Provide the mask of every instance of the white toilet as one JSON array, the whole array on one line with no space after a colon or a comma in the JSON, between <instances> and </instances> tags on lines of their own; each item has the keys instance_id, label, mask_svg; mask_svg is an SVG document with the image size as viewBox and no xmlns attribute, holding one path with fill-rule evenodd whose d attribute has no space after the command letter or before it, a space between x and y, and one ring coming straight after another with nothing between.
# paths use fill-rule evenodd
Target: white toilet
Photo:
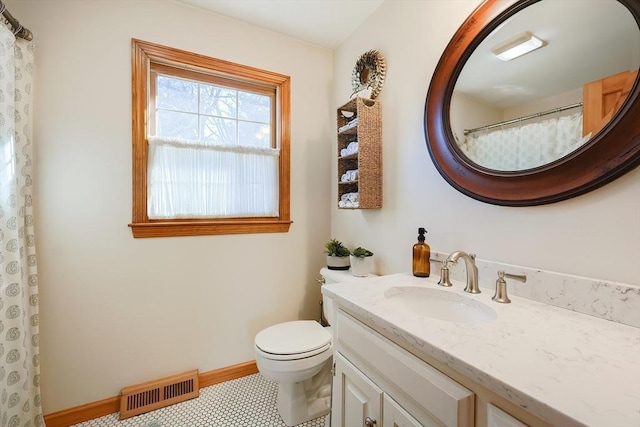
<instances>
[{"instance_id":1,"label":"white toilet","mask_svg":"<svg viewBox=\"0 0 640 427\"><path fill-rule=\"evenodd\" d=\"M314 320L302 320L281 323L266 328L256 335L254 344L258 369L263 376L278 383L277 407L280 415L287 426L294 426L329 413L331 402L331 374L333 350L331 327L324 327ZM362 278L355 277L348 271L340 271L323 268L320 272L326 284L331 283L362 280ZM335 310L331 299L323 296L323 314L330 325L335 319Z\"/></svg>"}]
</instances>

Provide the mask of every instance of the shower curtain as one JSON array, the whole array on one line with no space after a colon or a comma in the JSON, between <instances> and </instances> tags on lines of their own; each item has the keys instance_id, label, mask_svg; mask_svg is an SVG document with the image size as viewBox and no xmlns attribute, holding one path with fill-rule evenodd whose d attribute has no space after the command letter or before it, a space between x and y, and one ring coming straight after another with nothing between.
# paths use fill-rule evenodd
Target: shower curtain
<instances>
[{"instance_id":1,"label":"shower curtain","mask_svg":"<svg viewBox=\"0 0 640 427\"><path fill-rule=\"evenodd\" d=\"M22 39L17 39L7 26L0 22L0 422L0 426L31 427L44 426L39 383L39 340L38 281L33 222L32 173L32 86L34 45Z\"/></svg>"},{"instance_id":2,"label":"shower curtain","mask_svg":"<svg viewBox=\"0 0 640 427\"><path fill-rule=\"evenodd\" d=\"M509 171L531 169L554 161L579 148L588 138L582 138L582 112L570 115L488 132L478 132L468 135L462 147L463 152L472 160L478 164L494 170Z\"/></svg>"}]
</instances>

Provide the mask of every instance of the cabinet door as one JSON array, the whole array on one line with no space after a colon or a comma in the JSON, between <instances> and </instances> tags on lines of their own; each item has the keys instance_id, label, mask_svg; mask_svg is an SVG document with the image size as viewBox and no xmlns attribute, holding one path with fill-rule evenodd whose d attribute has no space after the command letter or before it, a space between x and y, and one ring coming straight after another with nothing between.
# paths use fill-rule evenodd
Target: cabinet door
<instances>
[{"instance_id":1,"label":"cabinet door","mask_svg":"<svg viewBox=\"0 0 640 427\"><path fill-rule=\"evenodd\" d=\"M381 425L382 390L378 387L340 354L335 353L335 374L333 382L332 411L331 427L362 427L370 425L377 427Z\"/></svg>"},{"instance_id":2,"label":"cabinet door","mask_svg":"<svg viewBox=\"0 0 640 427\"><path fill-rule=\"evenodd\" d=\"M383 427L422 427L424 426L406 411L396 402L387 395L384 395L383 414Z\"/></svg>"},{"instance_id":3,"label":"cabinet door","mask_svg":"<svg viewBox=\"0 0 640 427\"><path fill-rule=\"evenodd\" d=\"M492 427L528 427L528 426L495 406L491 404L488 404L487 409L487 426Z\"/></svg>"}]
</instances>

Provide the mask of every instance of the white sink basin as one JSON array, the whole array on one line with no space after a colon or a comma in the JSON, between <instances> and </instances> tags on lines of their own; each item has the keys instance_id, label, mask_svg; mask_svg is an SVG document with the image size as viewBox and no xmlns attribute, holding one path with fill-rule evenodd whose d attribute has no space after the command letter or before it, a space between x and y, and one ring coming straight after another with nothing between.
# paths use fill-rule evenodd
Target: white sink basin
<instances>
[{"instance_id":1,"label":"white sink basin","mask_svg":"<svg viewBox=\"0 0 640 427\"><path fill-rule=\"evenodd\" d=\"M494 321L497 317L496 312L489 306L472 298L448 291L416 286L400 286L390 288L384 292L385 299L395 308L412 312L418 315L446 321L468 323L480 323Z\"/></svg>"}]
</instances>

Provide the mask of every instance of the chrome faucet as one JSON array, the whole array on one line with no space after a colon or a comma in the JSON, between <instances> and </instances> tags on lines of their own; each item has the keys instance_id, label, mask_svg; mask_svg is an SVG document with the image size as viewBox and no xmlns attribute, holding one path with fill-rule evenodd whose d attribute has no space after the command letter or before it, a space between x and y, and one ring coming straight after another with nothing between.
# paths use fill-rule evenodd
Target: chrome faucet
<instances>
[{"instance_id":1,"label":"chrome faucet","mask_svg":"<svg viewBox=\"0 0 640 427\"><path fill-rule=\"evenodd\" d=\"M456 263L460 257L465 261L465 265L467 276L467 283L464 289L465 292L477 294L477 293L481 293L478 283L478 271L477 267L475 263L475 254L468 254L462 251L455 251L449 255L444 264L446 265L449 263Z\"/></svg>"}]
</instances>

